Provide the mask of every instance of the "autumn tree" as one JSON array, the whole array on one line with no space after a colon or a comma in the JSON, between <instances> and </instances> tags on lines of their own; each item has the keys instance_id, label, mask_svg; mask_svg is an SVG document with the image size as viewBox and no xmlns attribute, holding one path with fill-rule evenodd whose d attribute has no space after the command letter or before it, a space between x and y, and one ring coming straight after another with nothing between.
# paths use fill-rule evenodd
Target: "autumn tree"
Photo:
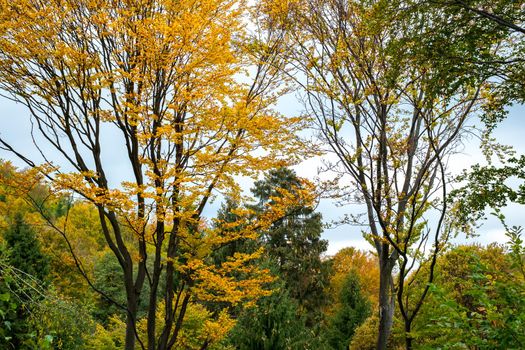
<instances>
[{"instance_id":1,"label":"autumn tree","mask_svg":"<svg viewBox=\"0 0 525 350\"><path fill-rule=\"evenodd\" d=\"M293 133L299 126L298 119L284 117L269 109L282 91L278 74L281 62L277 57L283 38L264 14L267 9L250 9L244 2L233 0L175 1L161 0L90 0L58 1L19 0L0 3L0 87L4 96L26 106L33 124L32 135L46 163L41 165L12 147L2 135L1 145L33 168L31 176L48 180L55 192L68 191L95 206L106 245L117 259L123 275L122 284L126 297L125 303L118 303L92 283L81 259L70 249L76 266L90 285L126 312L125 348L170 349L176 344L189 303L216 300L231 304L244 303L266 293L261 286L269 280L267 273L248 263L261 253L237 254L217 267L206 259L213 249L241 237L252 236L278 218L287 204L296 200L292 194L286 195L262 216L246 225L237 235L225 235L203 222L203 212L217 191L238 199L239 189L234 180L236 175L256 176L259 171L295 161L299 145ZM145 336L137 336L137 313L140 302L147 305ZM115 172L110 153L127 164L128 173ZM68 226L47 220L48 224L68 240ZM246 26L250 13L263 13L254 25ZM240 270L247 277L239 282L231 276ZM23 187L27 179L10 179ZM160 283L166 284L166 291L159 296ZM143 292L147 283L151 292L146 296ZM214 337L203 342L204 349Z\"/></svg>"},{"instance_id":2,"label":"autumn tree","mask_svg":"<svg viewBox=\"0 0 525 350\"><path fill-rule=\"evenodd\" d=\"M216 261L222 261L239 252L250 252L263 248L264 252L255 263L268 268L276 279L271 285L272 295L261 298L254 307L238 310L238 321L230 337L232 344L238 348L266 348L270 349L301 348L307 344L312 348L319 347L318 336L322 319L322 307L327 301L325 290L329 271L328 266L322 257L327 247L327 241L321 238L322 228L321 215L316 212L311 202L300 201L287 208L283 215L269 227L263 230L256 240L239 240L231 243L216 252L215 257ZM288 193L309 193L298 197L308 197L314 195L313 184L297 176L295 172L288 168L275 168L266 173L263 179L256 181L252 189L255 202L246 206L261 215ZM237 232L238 214L243 210L240 205L228 198L219 211L216 222L221 230Z\"/></svg>"},{"instance_id":3,"label":"autumn tree","mask_svg":"<svg viewBox=\"0 0 525 350\"><path fill-rule=\"evenodd\" d=\"M363 216L349 216L346 222L366 226L366 236L377 251L380 272L379 301L379 326L377 349L385 349L392 324L396 301L404 323L407 350L412 347L411 326L426 297L433 274L426 275L427 287L417 293L405 284L407 276L416 276L421 262L428 259L434 267L437 256L448 236L448 230L444 224L447 207L447 160L461 140L470 118L488 99L492 89L485 74L464 76L442 60L420 60L418 35L433 27L432 17L444 15L438 11L405 17L404 2L339 0L327 1L290 1L278 18L284 28L289 28L292 45L289 58L296 70L295 80L303 89L306 114L312 118L314 127L325 147L335 160L327 163L327 168L340 183L335 195L341 204L360 202L365 209ZM405 295L420 293L408 302ZM430 222L429 215L438 218ZM393 275L396 266L399 272Z\"/></svg>"},{"instance_id":4,"label":"autumn tree","mask_svg":"<svg viewBox=\"0 0 525 350\"><path fill-rule=\"evenodd\" d=\"M340 250L333 256L329 259L330 269L330 274L328 288L328 292L332 297L340 295L345 281L350 273L356 273L359 279L362 294L370 301L371 305L375 308L378 301L379 279L378 259L372 254L352 247L348 247ZM339 307L336 299L327 309L328 315L333 315Z\"/></svg>"}]
</instances>

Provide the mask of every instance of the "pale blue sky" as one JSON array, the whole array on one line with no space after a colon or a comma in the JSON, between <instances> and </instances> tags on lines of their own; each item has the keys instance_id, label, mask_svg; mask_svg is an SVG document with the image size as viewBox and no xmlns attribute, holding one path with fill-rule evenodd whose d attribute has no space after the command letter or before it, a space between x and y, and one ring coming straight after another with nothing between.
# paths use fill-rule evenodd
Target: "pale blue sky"
<instances>
[{"instance_id":1,"label":"pale blue sky","mask_svg":"<svg viewBox=\"0 0 525 350\"><path fill-rule=\"evenodd\" d=\"M29 114L25 107L16 104L4 98L0 98L1 136L9 142L20 152L38 161L42 160L32 142L30 134L31 125L29 121ZM525 106L511 107L509 116L497 129L495 135L503 143L514 146L518 154L525 154L525 120L522 116L525 112ZM347 246L353 246L363 249L371 249L371 246L361 237L361 228L352 226L340 226L336 228L325 230L323 237L329 240L329 247L328 254L333 254L338 250ZM473 138L468 140L462 153L453 157L451 164L452 169L456 174L478 162L484 163L484 159L479 150L479 142ZM108 147L103 157L111 167L110 178L113 173L115 181L130 170L128 166L124 155L118 154L120 147ZM496 242L504 242L505 238L501 225L496 219L489 219L479 231L480 236L474 240L483 243ZM336 207L330 200L326 199L321 201L318 208L326 221L336 220L346 213L358 213L361 209L356 206ZM293 96L288 96L277 105L279 110L287 115L296 115L301 113L302 107ZM319 159L311 159L295 167L295 169L299 175L312 179L317 175L317 168L320 164ZM521 206L511 205L504 210L510 225L525 225ZM0 150L0 158L12 160L15 165L24 167L24 164L6 151ZM216 200L208 209L207 214L212 215L220 205L220 200ZM105 136L114 142L120 138L112 138L111 131ZM250 181L243 181L246 187L250 186ZM457 241L464 241L460 236Z\"/></svg>"}]
</instances>

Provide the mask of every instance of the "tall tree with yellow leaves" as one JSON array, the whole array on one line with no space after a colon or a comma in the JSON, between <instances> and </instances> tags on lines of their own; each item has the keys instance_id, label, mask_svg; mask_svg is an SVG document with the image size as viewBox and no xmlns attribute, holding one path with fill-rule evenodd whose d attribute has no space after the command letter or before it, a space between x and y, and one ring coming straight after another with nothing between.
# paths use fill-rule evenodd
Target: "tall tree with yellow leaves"
<instances>
[{"instance_id":1,"label":"tall tree with yellow leaves","mask_svg":"<svg viewBox=\"0 0 525 350\"><path fill-rule=\"evenodd\" d=\"M234 180L235 175L256 176L259 171L293 162L301 145L293 134L300 127L298 119L284 117L269 109L283 90L278 72L282 64L277 57L284 35L272 29L272 21L262 17L247 26L251 14L259 12L240 0L16 0L0 2L0 87L4 96L27 106L30 113L35 143L47 162L40 166L2 139L1 146L15 154L35 170L26 174L40 174L48 179L56 191L72 191L96 206L105 241L122 268L126 302L121 306L127 314L125 349L171 349L176 343L188 304L192 302L216 300L233 304L248 302L266 293L261 286L270 279L267 273L248 263L259 254L237 254L219 266L212 265L207 258L212 250L239 237L251 237L285 212L283 208L299 194L284 195L261 217L242 226L242 230L231 235L204 225L203 212L217 191L237 199L240 191ZM147 305L147 337L139 337L136 325L139 302ZM119 174L112 171L109 152L125 159L130 173ZM67 221L62 225L49 220L50 224L68 240ZM87 279L81 259L73 255L77 266ZM151 292L145 301L143 292L147 283ZM240 271L246 278L240 281L232 276ZM10 179L22 186L24 179ZM212 335L203 348L213 340Z\"/></svg>"}]
</instances>

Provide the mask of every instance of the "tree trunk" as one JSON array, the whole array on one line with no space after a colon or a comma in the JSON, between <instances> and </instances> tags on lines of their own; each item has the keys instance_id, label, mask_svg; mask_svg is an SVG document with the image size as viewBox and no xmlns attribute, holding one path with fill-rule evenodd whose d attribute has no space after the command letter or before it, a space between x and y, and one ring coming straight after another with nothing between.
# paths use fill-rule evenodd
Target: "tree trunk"
<instances>
[{"instance_id":1,"label":"tree trunk","mask_svg":"<svg viewBox=\"0 0 525 350\"><path fill-rule=\"evenodd\" d=\"M379 329L377 341L377 350L386 350L393 322L393 319L395 303L394 295L391 291L392 285L392 265L389 260L380 262L380 279L379 302Z\"/></svg>"},{"instance_id":2,"label":"tree trunk","mask_svg":"<svg viewBox=\"0 0 525 350\"><path fill-rule=\"evenodd\" d=\"M411 325L410 323L406 323L405 326L405 346L406 350L412 350L413 346L412 345L413 339L411 335L410 336L411 329Z\"/></svg>"},{"instance_id":3,"label":"tree trunk","mask_svg":"<svg viewBox=\"0 0 525 350\"><path fill-rule=\"evenodd\" d=\"M128 296L127 307L128 309L126 321L126 327L125 346L125 350L135 350L135 343L136 339L135 332L135 324L137 309L137 299L133 296Z\"/></svg>"},{"instance_id":4,"label":"tree trunk","mask_svg":"<svg viewBox=\"0 0 525 350\"><path fill-rule=\"evenodd\" d=\"M134 350L135 346L135 339L134 322L131 316L128 314L126 322L126 329L125 346L125 350Z\"/></svg>"}]
</instances>

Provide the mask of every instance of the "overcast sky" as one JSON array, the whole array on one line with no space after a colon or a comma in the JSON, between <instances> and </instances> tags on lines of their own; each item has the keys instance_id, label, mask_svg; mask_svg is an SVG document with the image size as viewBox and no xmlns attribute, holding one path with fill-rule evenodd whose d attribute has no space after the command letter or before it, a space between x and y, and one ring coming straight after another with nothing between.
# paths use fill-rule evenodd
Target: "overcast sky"
<instances>
[{"instance_id":1,"label":"overcast sky","mask_svg":"<svg viewBox=\"0 0 525 350\"><path fill-rule=\"evenodd\" d=\"M0 98L1 137L8 141L19 151L33 159L42 160L32 142L30 132L31 128L28 111L22 106L14 103L4 98ZM525 150L525 118L523 118L525 107L520 106L510 108L509 116L498 128L495 135L501 142L513 146L519 154L523 154ZM323 237L329 241L328 254L333 254L343 247L352 246L362 249L371 249L370 245L362 238L361 232L362 228L351 226L340 226L336 228L325 230ZM464 150L453 158L450 165L452 170L456 174L476 163L484 163L484 158L479 150L479 141L473 138L466 142ZM505 239L501 225L496 219L489 219L479 231L479 237L474 240L483 243L497 242L504 243ZM346 213L358 213L361 209L356 206L336 207L329 199L321 201L317 210L322 213L325 221L336 220ZM123 155L118 153L120 147L109 147L104 156L111 165L110 175L115 173L115 180L130 171ZM311 159L295 167L298 175L312 179L317 175L317 168L320 164L319 159ZM303 109L293 96L288 96L279 104L278 109L286 115L297 115ZM511 205L504 210L510 225L520 225L525 224L523 217L523 208L516 205ZM0 158L12 160L15 165L23 168L24 164L6 151L0 150ZM212 215L220 205L220 200L216 200L207 211L208 215ZM463 238L459 237L457 242L464 242ZM107 137L111 140L111 133ZM112 140L120 140L118 137ZM249 181L245 185L249 187Z\"/></svg>"},{"instance_id":2,"label":"overcast sky","mask_svg":"<svg viewBox=\"0 0 525 350\"><path fill-rule=\"evenodd\" d=\"M511 108L509 116L498 128L495 134L496 138L503 143L514 147L518 155L525 153L525 118L522 116L525 111L525 107L518 108ZM365 249L370 249L370 245L362 238L358 229L350 227L339 227L325 232L325 238L329 240L330 244L328 253L331 254L344 247L350 245ZM460 174L464 169L468 169L473 165L477 163L486 164L485 159L480 150L479 140L472 138L465 145L464 151L452 157L450 164L450 170L455 174ZM478 231L479 237L468 240L487 244L493 242L503 243L507 241L502 225L497 219L489 215L487 219ZM525 208L519 205L510 205L502 211L507 218L507 222L510 226L514 225L518 226L525 225L523 213ZM327 218L340 212L343 208L336 208L329 203L326 203L321 210ZM464 237L459 236L455 241L461 243L466 241Z\"/></svg>"},{"instance_id":3,"label":"overcast sky","mask_svg":"<svg viewBox=\"0 0 525 350\"><path fill-rule=\"evenodd\" d=\"M507 119L499 125L494 135L499 142L513 147L518 155L525 154L525 106L516 106L508 108L509 114ZM374 248L362 237L362 230L367 227L359 227L347 225L325 230L323 237L329 241L328 255L332 255L344 247L353 246L360 249L369 250ZM458 154L453 156L449 164L450 170L453 174L460 174L464 169L468 169L475 163L486 164L485 158L481 152L479 139L472 137L465 141L464 149ZM495 217L487 215L487 219L478 231L478 237L467 239L463 236L459 236L453 241L458 243L475 242L486 244L493 242L503 243L507 241L502 225ZM320 201L318 209L323 215L324 220L328 222L339 219L345 214L351 213L356 214L361 212L363 208L356 205L352 206L338 207L328 199ZM503 210L509 226L525 226L524 207L519 205L510 205ZM319 159L310 159L294 168L299 175L305 177L313 179L317 173L316 169L320 164ZM292 96L288 96L279 106L279 110L291 115L301 113L302 107L296 102Z\"/></svg>"}]
</instances>

